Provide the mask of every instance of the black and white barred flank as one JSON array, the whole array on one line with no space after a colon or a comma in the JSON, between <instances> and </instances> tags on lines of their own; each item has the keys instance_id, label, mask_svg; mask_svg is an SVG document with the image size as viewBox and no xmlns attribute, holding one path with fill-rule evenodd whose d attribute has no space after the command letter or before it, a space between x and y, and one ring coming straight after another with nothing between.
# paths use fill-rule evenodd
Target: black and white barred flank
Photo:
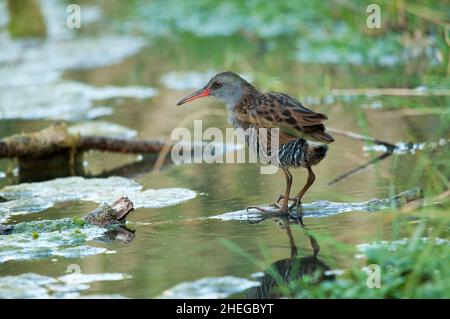
<instances>
[{"instance_id":1,"label":"black and white barred flank","mask_svg":"<svg viewBox=\"0 0 450 319\"><path fill-rule=\"evenodd\" d=\"M272 150L273 145L271 143L271 133L268 129L266 135L258 134L258 131L254 130L248 130L245 135L245 139L251 150L259 154L260 157L264 158L266 162L270 162L274 165L282 167L310 167L318 164L326 155L328 148L327 144L319 144L314 142L310 142L301 138L294 140L292 140L282 145L277 149Z\"/></svg>"},{"instance_id":2,"label":"black and white barred flank","mask_svg":"<svg viewBox=\"0 0 450 319\"><path fill-rule=\"evenodd\" d=\"M281 146L277 153L278 164L282 167L310 167L319 163L326 155L328 148L328 146L324 144L317 145L309 143L303 139L298 139L289 142Z\"/></svg>"}]
</instances>

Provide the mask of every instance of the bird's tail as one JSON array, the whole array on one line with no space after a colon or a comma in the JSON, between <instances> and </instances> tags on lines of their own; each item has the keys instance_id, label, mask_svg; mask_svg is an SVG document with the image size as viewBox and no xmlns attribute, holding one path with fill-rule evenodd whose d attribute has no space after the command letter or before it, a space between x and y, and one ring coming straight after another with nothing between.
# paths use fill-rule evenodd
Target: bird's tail
<instances>
[{"instance_id":1,"label":"bird's tail","mask_svg":"<svg viewBox=\"0 0 450 319\"><path fill-rule=\"evenodd\" d=\"M320 161L324 159L328 150L328 145L324 144L317 144L309 142L308 141L307 156L307 161L306 161L309 166L317 165Z\"/></svg>"},{"instance_id":2,"label":"bird's tail","mask_svg":"<svg viewBox=\"0 0 450 319\"><path fill-rule=\"evenodd\" d=\"M316 132L309 133L309 137L315 140L316 141L323 143L330 143L334 142L334 137L326 132L324 131L314 131Z\"/></svg>"}]
</instances>

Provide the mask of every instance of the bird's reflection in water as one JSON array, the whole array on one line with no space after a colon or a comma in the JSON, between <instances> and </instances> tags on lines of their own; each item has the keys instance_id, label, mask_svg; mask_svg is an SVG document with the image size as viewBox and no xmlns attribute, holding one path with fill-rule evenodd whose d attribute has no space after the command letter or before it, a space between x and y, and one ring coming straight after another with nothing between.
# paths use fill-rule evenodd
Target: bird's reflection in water
<instances>
[{"instance_id":1,"label":"bird's reflection in water","mask_svg":"<svg viewBox=\"0 0 450 319\"><path fill-rule=\"evenodd\" d=\"M126 227L127 226L121 225L121 226L110 229L103 234L104 235L97 239L102 242L109 242L117 240L118 241L125 243L131 243L133 240L135 236L135 230L131 230Z\"/></svg>"},{"instance_id":2,"label":"bird's reflection in water","mask_svg":"<svg viewBox=\"0 0 450 319\"><path fill-rule=\"evenodd\" d=\"M269 266L264 272L263 276L258 279L261 284L248 290L247 294L247 298L256 299L260 299L279 298L283 296L278 288L281 286L287 286L289 283L299 281L304 275L313 276L317 276L317 283L327 279L334 279L334 275L327 275L326 272L331 269L322 261L318 257L320 247L316 239L302 226L309 239L312 249L312 255L309 256L299 257L297 247L295 243L290 224L293 221L286 218L277 219L278 223L287 234L290 246L290 257L276 261ZM294 219L294 223L301 225L299 219Z\"/></svg>"}]
</instances>

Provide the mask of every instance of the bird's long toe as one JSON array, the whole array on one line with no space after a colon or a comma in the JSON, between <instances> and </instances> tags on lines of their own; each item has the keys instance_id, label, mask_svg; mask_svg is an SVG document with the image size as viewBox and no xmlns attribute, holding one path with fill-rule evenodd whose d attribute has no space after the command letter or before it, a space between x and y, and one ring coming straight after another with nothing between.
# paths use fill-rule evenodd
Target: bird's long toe
<instances>
[{"instance_id":1,"label":"bird's long toe","mask_svg":"<svg viewBox=\"0 0 450 319\"><path fill-rule=\"evenodd\" d=\"M279 201L275 202L269 205L269 206L280 209L282 207L279 203Z\"/></svg>"},{"instance_id":2,"label":"bird's long toe","mask_svg":"<svg viewBox=\"0 0 450 319\"><path fill-rule=\"evenodd\" d=\"M279 205L280 200L284 199L285 197L285 196L282 192L278 197L276 201L276 203L278 203ZM289 200L294 201L298 200L298 198L296 197L289 197Z\"/></svg>"}]
</instances>

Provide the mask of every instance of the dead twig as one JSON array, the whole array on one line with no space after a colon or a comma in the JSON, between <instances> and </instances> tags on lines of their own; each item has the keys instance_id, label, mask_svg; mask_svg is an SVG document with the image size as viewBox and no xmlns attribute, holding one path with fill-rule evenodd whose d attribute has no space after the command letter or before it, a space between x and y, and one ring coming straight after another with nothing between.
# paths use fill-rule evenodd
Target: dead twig
<instances>
[{"instance_id":1,"label":"dead twig","mask_svg":"<svg viewBox=\"0 0 450 319\"><path fill-rule=\"evenodd\" d=\"M329 187L343 180L360 172L364 170L370 166L387 158L393 154L395 149L397 149L397 145L385 141L379 140L373 137L369 136L362 135L354 132L346 131L341 130L332 128L328 128L327 131L350 138L379 145L382 145L386 147L386 152L364 164L357 167L337 177L328 183Z\"/></svg>"},{"instance_id":2,"label":"dead twig","mask_svg":"<svg viewBox=\"0 0 450 319\"><path fill-rule=\"evenodd\" d=\"M388 151L393 152L397 147L396 145L391 143L379 140L370 136L366 136L356 133L348 131L345 131L337 129L331 128L327 128L327 131L332 132L332 133L344 136L354 139L372 143L385 146L388 150Z\"/></svg>"},{"instance_id":3,"label":"dead twig","mask_svg":"<svg viewBox=\"0 0 450 319\"><path fill-rule=\"evenodd\" d=\"M368 162L353 169L337 177L328 183L328 186L331 186L343 180L360 172L364 170L370 166L387 158L392 155L392 152L386 152L381 155L373 159Z\"/></svg>"}]
</instances>

